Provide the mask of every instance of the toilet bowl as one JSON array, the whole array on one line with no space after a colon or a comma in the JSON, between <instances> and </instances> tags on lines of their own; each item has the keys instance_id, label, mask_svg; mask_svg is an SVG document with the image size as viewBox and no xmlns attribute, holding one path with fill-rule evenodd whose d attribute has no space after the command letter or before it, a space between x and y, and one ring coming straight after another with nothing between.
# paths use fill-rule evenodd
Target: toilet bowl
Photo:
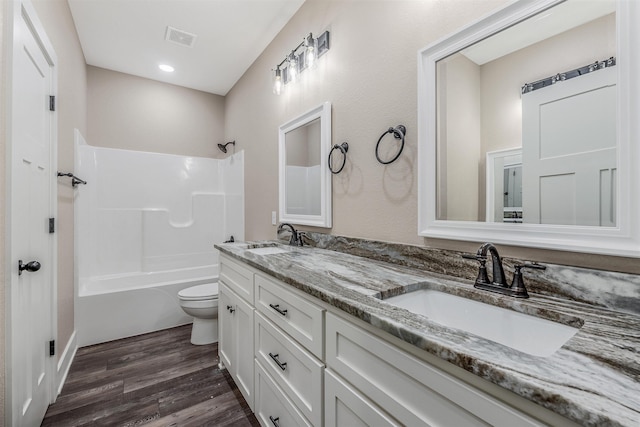
<instances>
[{"instance_id":1,"label":"toilet bowl","mask_svg":"<svg viewBox=\"0 0 640 427\"><path fill-rule=\"evenodd\" d=\"M194 318L193 323L191 337L191 344L198 345L210 344L218 341L218 283L208 283L183 289L178 294L179 302L183 311Z\"/></svg>"}]
</instances>

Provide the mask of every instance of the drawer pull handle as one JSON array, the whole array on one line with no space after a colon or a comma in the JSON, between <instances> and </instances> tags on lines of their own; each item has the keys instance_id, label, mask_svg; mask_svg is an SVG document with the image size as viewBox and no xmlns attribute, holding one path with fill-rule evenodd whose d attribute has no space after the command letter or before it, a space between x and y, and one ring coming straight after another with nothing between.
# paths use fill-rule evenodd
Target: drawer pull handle
<instances>
[{"instance_id":1,"label":"drawer pull handle","mask_svg":"<svg viewBox=\"0 0 640 427\"><path fill-rule=\"evenodd\" d=\"M286 368L287 363L285 362L280 362L278 358L279 356L279 354L275 354L269 353L269 355L280 368L280 369L284 371Z\"/></svg>"},{"instance_id":2,"label":"drawer pull handle","mask_svg":"<svg viewBox=\"0 0 640 427\"><path fill-rule=\"evenodd\" d=\"M236 310L230 305L227 305L227 310L231 313L232 313Z\"/></svg>"},{"instance_id":3,"label":"drawer pull handle","mask_svg":"<svg viewBox=\"0 0 640 427\"><path fill-rule=\"evenodd\" d=\"M273 418L273 416L269 416L270 421L271 421L274 426L275 427L280 427L279 422L279 417Z\"/></svg>"},{"instance_id":4,"label":"drawer pull handle","mask_svg":"<svg viewBox=\"0 0 640 427\"><path fill-rule=\"evenodd\" d=\"M282 309L279 308L279 304L269 304L269 306L280 314L284 316L286 316L287 312L287 309L282 310Z\"/></svg>"}]
</instances>

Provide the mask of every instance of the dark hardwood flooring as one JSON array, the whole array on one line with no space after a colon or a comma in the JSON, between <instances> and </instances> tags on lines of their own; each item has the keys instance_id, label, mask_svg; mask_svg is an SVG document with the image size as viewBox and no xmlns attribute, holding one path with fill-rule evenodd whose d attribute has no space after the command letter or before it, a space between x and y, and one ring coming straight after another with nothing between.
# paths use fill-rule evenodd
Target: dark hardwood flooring
<instances>
[{"instance_id":1,"label":"dark hardwood flooring","mask_svg":"<svg viewBox=\"0 0 640 427\"><path fill-rule=\"evenodd\" d=\"M81 348L77 352L62 391L56 402L49 407L42 426L146 426L150 427L169 426L191 427L200 426L260 426L227 371L218 369L217 344L195 346L190 343L191 324L166 330Z\"/></svg>"}]
</instances>

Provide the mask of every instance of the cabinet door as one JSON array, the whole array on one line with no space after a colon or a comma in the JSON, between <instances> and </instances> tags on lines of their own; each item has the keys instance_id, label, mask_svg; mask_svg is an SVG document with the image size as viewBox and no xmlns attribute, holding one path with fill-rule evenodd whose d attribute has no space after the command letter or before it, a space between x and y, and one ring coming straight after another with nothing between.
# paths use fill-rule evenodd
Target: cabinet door
<instances>
[{"instance_id":1,"label":"cabinet door","mask_svg":"<svg viewBox=\"0 0 640 427\"><path fill-rule=\"evenodd\" d=\"M254 311L253 307L238 296L234 295L235 300L233 316L234 328L233 334L234 334L236 358L236 363L234 373L234 378L238 387L244 396L250 408L254 410Z\"/></svg>"},{"instance_id":2,"label":"cabinet door","mask_svg":"<svg viewBox=\"0 0 640 427\"><path fill-rule=\"evenodd\" d=\"M388 426L399 426L402 425L398 423L385 413L368 399L360 394L358 391L335 375L329 370L325 370L325 427L341 427L345 426L356 427L360 427L375 426L379 427Z\"/></svg>"},{"instance_id":3,"label":"cabinet door","mask_svg":"<svg viewBox=\"0 0 640 427\"><path fill-rule=\"evenodd\" d=\"M353 324L331 314L326 316L327 339L326 337L327 366L358 389L379 406L404 425L419 426L454 426L459 427L498 426L542 426L539 422L441 370L416 358Z\"/></svg>"},{"instance_id":4,"label":"cabinet door","mask_svg":"<svg viewBox=\"0 0 640 427\"><path fill-rule=\"evenodd\" d=\"M271 427L288 427L292 426L309 427L313 426L305 418L277 384L273 380L266 372L257 360L255 362L255 384L256 390L255 415L262 426Z\"/></svg>"},{"instance_id":5,"label":"cabinet door","mask_svg":"<svg viewBox=\"0 0 640 427\"><path fill-rule=\"evenodd\" d=\"M231 374L235 368L235 345L233 341L234 330L232 312L233 306L230 297L230 292L223 282L219 282L219 297L218 316L219 336L218 351L220 360L224 366Z\"/></svg>"}]
</instances>

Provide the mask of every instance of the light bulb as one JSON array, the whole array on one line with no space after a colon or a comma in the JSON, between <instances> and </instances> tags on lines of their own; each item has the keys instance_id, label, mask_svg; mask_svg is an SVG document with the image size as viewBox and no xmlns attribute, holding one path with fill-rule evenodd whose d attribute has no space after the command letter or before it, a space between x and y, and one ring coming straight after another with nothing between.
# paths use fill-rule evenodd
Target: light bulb
<instances>
[{"instance_id":1,"label":"light bulb","mask_svg":"<svg viewBox=\"0 0 640 427\"><path fill-rule=\"evenodd\" d=\"M313 38L311 33L309 36L305 38L306 53L305 54L306 64L308 68L313 68L316 64L317 54L317 50L316 45L317 41Z\"/></svg>"},{"instance_id":2,"label":"light bulb","mask_svg":"<svg viewBox=\"0 0 640 427\"><path fill-rule=\"evenodd\" d=\"M292 53L289 60L288 72L289 80L290 83L296 83L298 76L298 61L296 56Z\"/></svg>"},{"instance_id":3,"label":"light bulb","mask_svg":"<svg viewBox=\"0 0 640 427\"><path fill-rule=\"evenodd\" d=\"M278 66L275 71L274 79L273 84L273 93L277 95L281 95L282 85L282 77L280 67Z\"/></svg>"}]
</instances>

